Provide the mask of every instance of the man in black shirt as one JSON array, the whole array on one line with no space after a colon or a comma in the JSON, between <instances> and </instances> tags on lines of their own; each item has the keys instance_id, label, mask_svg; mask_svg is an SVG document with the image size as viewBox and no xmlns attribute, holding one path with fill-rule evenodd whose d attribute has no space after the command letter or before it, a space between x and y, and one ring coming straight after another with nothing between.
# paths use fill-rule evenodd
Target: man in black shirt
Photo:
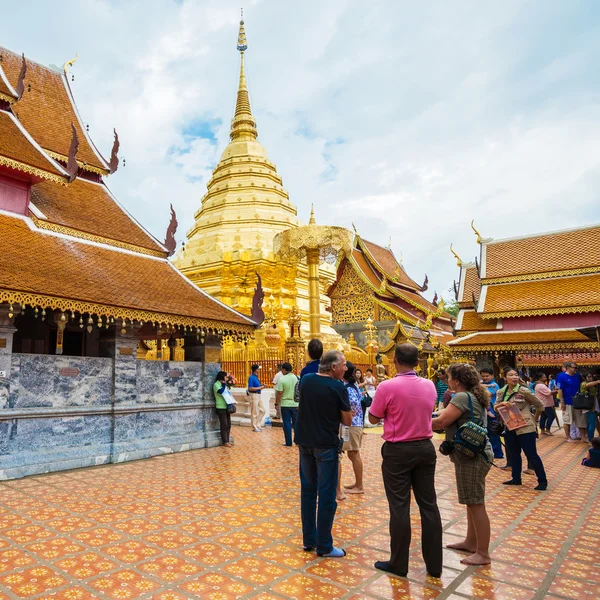
<instances>
[{"instance_id":1,"label":"man in black shirt","mask_svg":"<svg viewBox=\"0 0 600 600\"><path fill-rule=\"evenodd\" d=\"M305 375L301 380L299 390L300 396L295 435L295 443L299 446L301 491L301 511L304 549L309 552L316 547L318 556L335 557L345 556L345 550L334 547L331 531L337 505L336 496L339 462L338 451L340 447L339 424L351 426L352 414L347 391L341 380L346 370L346 361L344 355L337 351L329 351L324 354L321 360L318 373Z\"/></svg>"}]
</instances>

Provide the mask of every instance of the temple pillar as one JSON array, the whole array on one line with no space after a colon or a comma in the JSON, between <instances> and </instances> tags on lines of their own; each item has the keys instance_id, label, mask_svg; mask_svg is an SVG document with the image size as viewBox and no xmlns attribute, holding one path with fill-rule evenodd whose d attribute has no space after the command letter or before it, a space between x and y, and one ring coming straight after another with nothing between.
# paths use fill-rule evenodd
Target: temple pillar
<instances>
[{"instance_id":1,"label":"temple pillar","mask_svg":"<svg viewBox=\"0 0 600 600\"><path fill-rule=\"evenodd\" d=\"M319 274L319 261L320 253L319 249L307 249L306 254L306 259L308 271L309 310L309 318L310 334L311 338L320 337L320 297Z\"/></svg>"},{"instance_id":2,"label":"temple pillar","mask_svg":"<svg viewBox=\"0 0 600 600\"><path fill-rule=\"evenodd\" d=\"M8 317L9 311L8 307L4 308L0 307L0 409L7 408L9 404L10 380L12 364L12 358L13 338L14 334L17 330L14 326L11 319Z\"/></svg>"}]
</instances>

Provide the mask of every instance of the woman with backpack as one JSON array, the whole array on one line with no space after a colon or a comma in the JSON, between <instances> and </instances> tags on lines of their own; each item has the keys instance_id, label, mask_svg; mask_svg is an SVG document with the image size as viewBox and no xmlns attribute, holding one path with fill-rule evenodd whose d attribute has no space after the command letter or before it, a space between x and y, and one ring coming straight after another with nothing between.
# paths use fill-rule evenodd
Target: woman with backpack
<instances>
[{"instance_id":1,"label":"woman with backpack","mask_svg":"<svg viewBox=\"0 0 600 600\"><path fill-rule=\"evenodd\" d=\"M470 555L462 559L461 563L469 565L482 565L491 563L489 551L490 535L490 524L485 505L485 481L493 460L493 453L489 439L483 437L482 450L473 457L462 452L456 445L456 433L465 424L472 421L481 427L484 434L487 428L487 410L490 404L490 396L487 390L481 385L479 373L472 365L459 363L451 365L447 369L449 389L455 392L447 407L442 410L432 423L434 430L444 429L446 433L446 440L439 449L444 454L450 454L450 460L454 463L459 504L466 504L468 524L466 537L463 541L446 546L449 548L470 553Z\"/></svg>"},{"instance_id":2,"label":"woman with backpack","mask_svg":"<svg viewBox=\"0 0 600 600\"><path fill-rule=\"evenodd\" d=\"M512 403L518 408L526 424L514 430L507 430L504 435L508 454L511 459L512 479L502 483L506 485L522 485L521 474L522 467L521 450L525 453L529 465L533 468L538 479L538 485L533 489L538 490L546 490L548 483L543 464L536 447L537 433L536 421L544 411L544 406L541 400L526 387L520 384L519 374L516 369L508 368L505 372L506 385L498 391L495 407L495 411L498 412L498 407L505 403ZM535 407L536 411L532 416L531 407Z\"/></svg>"}]
</instances>

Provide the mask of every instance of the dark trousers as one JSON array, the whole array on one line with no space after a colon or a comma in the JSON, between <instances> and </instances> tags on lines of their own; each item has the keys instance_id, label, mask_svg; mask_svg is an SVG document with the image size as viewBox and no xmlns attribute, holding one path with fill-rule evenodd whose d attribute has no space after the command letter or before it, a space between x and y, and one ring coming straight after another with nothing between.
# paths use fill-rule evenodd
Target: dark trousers
<instances>
[{"instance_id":1,"label":"dark trousers","mask_svg":"<svg viewBox=\"0 0 600 600\"><path fill-rule=\"evenodd\" d=\"M540 429L543 431L550 431L552 423L556 417L556 412L554 407L545 407L544 412L540 417Z\"/></svg>"},{"instance_id":2,"label":"dark trousers","mask_svg":"<svg viewBox=\"0 0 600 600\"><path fill-rule=\"evenodd\" d=\"M506 431L504 435L505 437L505 444L506 458L507 464L506 462L507 467L512 467L512 451L509 443L506 439ZM533 467L531 462L529 458L527 458L527 469L529 469L533 470Z\"/></svg>"},{"instance_id":3,"label":"dark trousers","mask_svg":"<svg viewBox=\"0 0 600 600\"><path fill-rule=\"evenodd\" d=\"M514 481L521 482L521 472L522 468L521 449L524 452L528 460L528 468L532 468L535 472L540 484L547 484L547 479L543 464L541 459L537 452L536 445L537 433L533 432L519 435L514 431L507 431L505 437L506 449L510 449L512 473L512 478Z\"/></svg>"},{"instance_id":4,"label":"dark trousers","mask_svg":"<svg viewBox=\"0 0 600 600\"><path fill-rule=\"evenodd\" d=\"M295 426L297 418L298 409L294 407L281 407L281 417L282 421L285 440L285 444L288 446L292 446L292 431L295 431Z\"/></svg>"},{"instance_id":5,"label":"dark trousers","mask_svg":"<svg viewBox=\"0 0 600 600\"><path fill-rule=\"evenodd\" d=\"M422 533L422 554L429 574L439 575L442 569L442 525L435 492L435 481L436 451L430 439L409 442L384 443L382 450L383 461L382 466L383 479L390 512L390 525L391 549L390 564L396 572L408 573L411 536L410 513L411 487L420 510Z\"/></svg>"},{"instance_id":6,"label":"dark trousers","mask_svg":"<svg viewBox=\"0 0 600 600\"><path fill-rule=\"evenodd\" d=\"M326 554L332 551L333 545L333 540L331 531L337 506L336 496L339 462L338 448L319 449L310 447L299 446L299 466L301 486L301 515L304 547L316 547L317 553ZM318 499L318 513L317 510L317 497Z\"/></svg>"},{"instance_id":7,"label":"dark trousers","mask_svg":"<svg viewBox=\"0 0 600 600\"><path fill-rule=\"evenodd\" d=\"M495 434L490 431L490 421L496 421L496 419L488 416L488 437L490 441L493 451L494 458L498 458L500 459L504 458L504 452L503 454L502 444L499 436Z\"/></svg>"},{"instance_id":8,"label":"dark trousers","mask_svg":"<svg viewBox=\"0 0 600 600\"><path fill-rule=\"evenodd\" d=\"M587 432L589 442L595 437L596 419L596 412L593 410L586 412L587 428Z\"/></svg>"},{"instance_id":9,"label":"dark trousers","mask_svg":"<svg viewBox=\"0 0 600 600\"><path fill-rule=\"evenodd\" d=\"M218 408L216 411L219 419L221 439L223 445L230 442L230 438L231 420L230 414L227 409L222 409Z\"/></svg>"}]
</instances>

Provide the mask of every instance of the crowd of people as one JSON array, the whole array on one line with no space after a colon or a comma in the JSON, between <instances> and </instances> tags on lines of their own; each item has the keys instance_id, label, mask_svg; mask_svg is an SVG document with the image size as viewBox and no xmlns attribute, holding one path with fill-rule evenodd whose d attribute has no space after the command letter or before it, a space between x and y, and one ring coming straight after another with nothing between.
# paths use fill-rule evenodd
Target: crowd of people
<instances>
[{"instance_id":1,"label":"crowd of people","mask_svg":"<svg viewBox=\"0 0 600 600\"><path fill-rule=\"evenodd\" d=\"M436 450L432 440L434 430L446 433L439 449L454 465L458 502L466 506L468 524L465 539L448 547L468 554L460 561L468 565L490 564L490 522L485 505L485 481L495 460L507 459L502 468L512 471L505 485L522 486L522 473L537 475L536 491L548 489L548 479L536 445L540 436L551 436L554 422L560 429L558 407L561 413L566 441L574 443L579 439L592 444L581 464L600 468L600 418L599 395L600 373L579 376L577 364L568 361L557 376L536 373L532 379L509 366L497 383L493 370L459 362L437 372L437 383L418 376L419 352L412 344L398 344L394 357L396 376L379 383L368 368L364 374L338 351L323 352L323 344L316 338L307 344L310 359L297 378L290 363L283 363L273 382L277 415L283 422L284 447L299 446L300 498L304 550L321 556L339 558L346 552L333 544L332 527L338 502L353 494L365 494L361 450L364 425L383 423L382 476L390 513L390 558L374 563L378 569L401 576L408 574L411 537L410 516L411 490L418 505L421 518L423 558L430 576L440 577L442 569L442 526L435 488ZM219 372L214 388L223 444L230 445L230 401L227 390L227 373ZM259 380L259 365L253 365L248 384L253 430L260 433L264 414L259 396L265 387ZM342 486L342 461L345 454L349 460L355 482ZM523 471L522 452L528 461Z\"/></svg>"}]
</instances>

